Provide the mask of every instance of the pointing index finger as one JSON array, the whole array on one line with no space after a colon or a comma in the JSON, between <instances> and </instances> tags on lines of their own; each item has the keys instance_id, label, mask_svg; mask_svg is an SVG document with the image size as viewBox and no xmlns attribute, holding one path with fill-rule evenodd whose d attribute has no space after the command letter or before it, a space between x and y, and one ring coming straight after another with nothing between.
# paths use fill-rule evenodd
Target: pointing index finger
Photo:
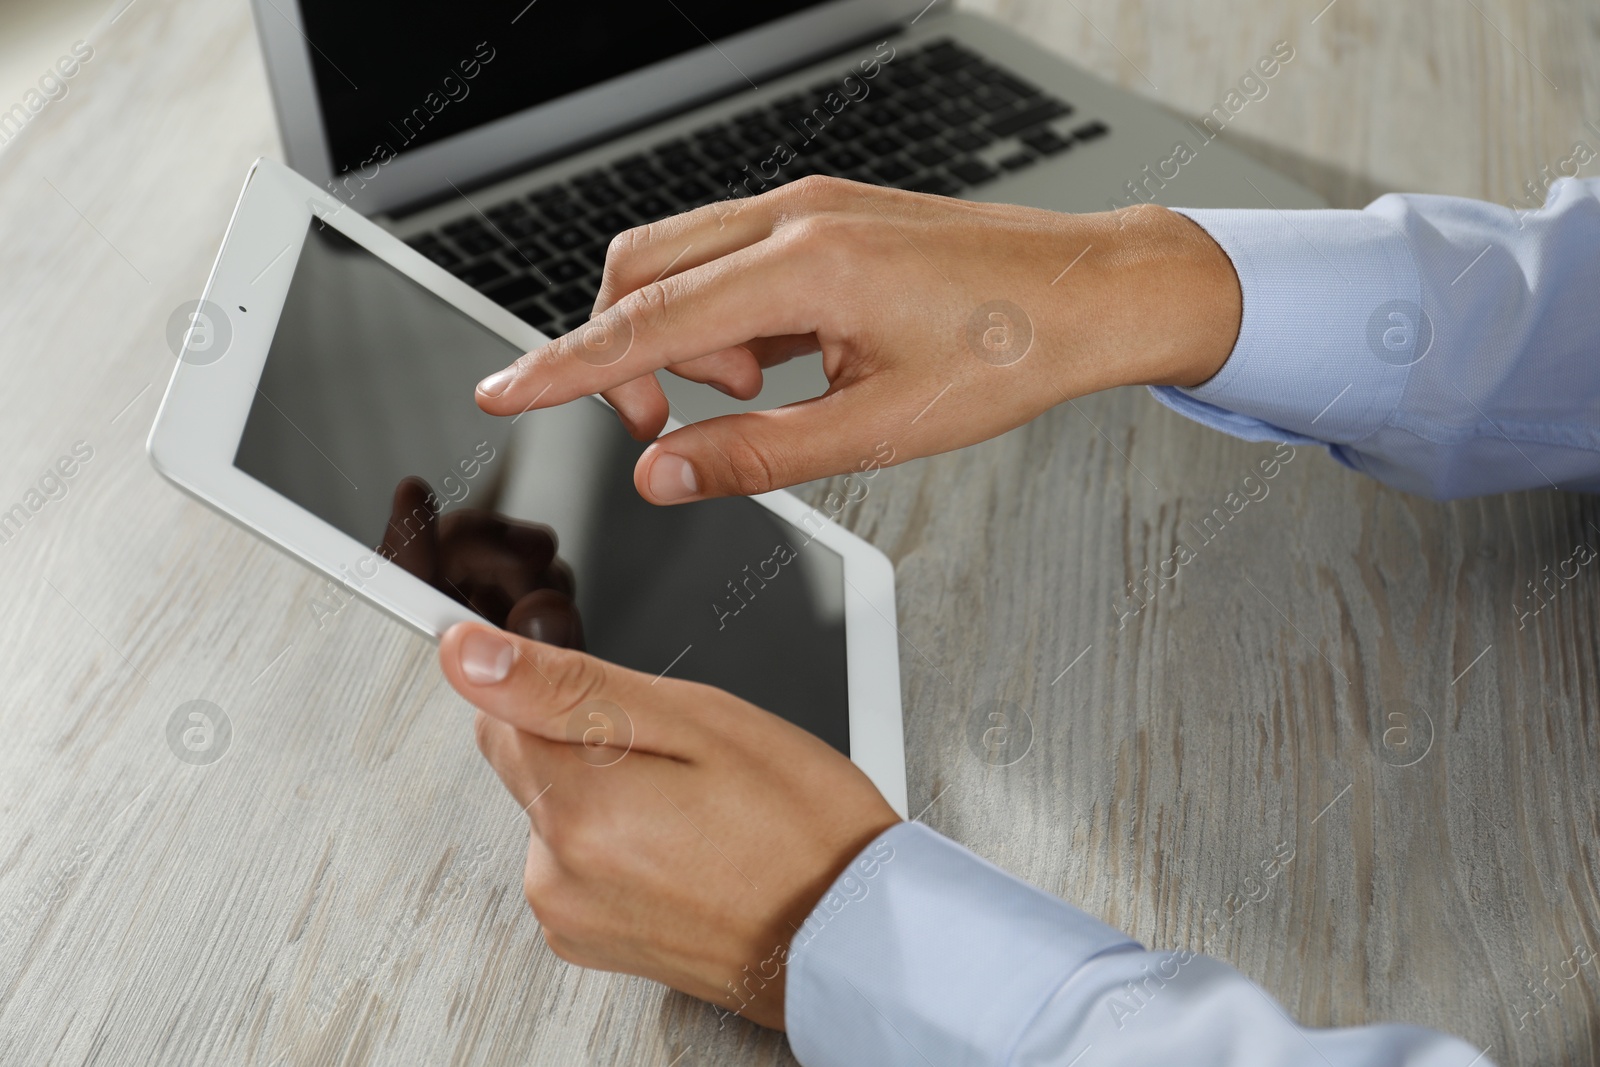
<instances>
[{"instance_id":1,"label":"pointing index finger","mask_svg":"<svg viewBox=\"0 0 1600 1067\"><path fill-rule=\"evenodd\" d=\"M487 413L504 416L565 403L582 396L602 392L660 369L739 345L754 338L813 333L817 327L810 286L803 284L802 270L793 259L772 254L768 241L692 269L651 283L629 294L584 326L527 354L477 385L477 403Z\"/></svg>"}]
</instances>

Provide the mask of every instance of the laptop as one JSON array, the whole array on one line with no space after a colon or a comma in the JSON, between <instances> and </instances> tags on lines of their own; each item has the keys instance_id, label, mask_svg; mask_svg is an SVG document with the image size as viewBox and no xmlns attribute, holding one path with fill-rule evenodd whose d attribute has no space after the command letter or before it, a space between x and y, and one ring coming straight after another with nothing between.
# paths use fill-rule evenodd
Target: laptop
<instances>
[{"instance_id":1,"label":"laptop","mask_svg":"<svg viewBox=\"0 0 1600 1067\"><path fill-rule=\"evenodd\" d=\"M726 0L458 0L446 6L409 0L374 7L349 0L251 0L289 165L548 336L570 331L588 319L611 237L627 228L727 198L753 195L806 175L823 174L941 195L1087 213L1149 200L1176 206L1302 208L1326 206L1318 196L1217 139L1229 108L1192 122L1102 81L988 17L949 9L949 0L771 0L760 5ZM662 372L674 416L686 421L805 399L826 390L818 360L797 360L768 372L761 397L744 403Z\"/></svg>"}]
</instances>

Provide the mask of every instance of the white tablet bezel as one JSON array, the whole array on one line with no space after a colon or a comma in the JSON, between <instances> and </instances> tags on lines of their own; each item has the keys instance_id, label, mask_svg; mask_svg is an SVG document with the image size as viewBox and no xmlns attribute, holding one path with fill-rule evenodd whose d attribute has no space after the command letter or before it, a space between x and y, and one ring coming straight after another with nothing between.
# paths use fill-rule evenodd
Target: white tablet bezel
<instances>
[{"instance_id":1,"label":"white tablet bezel","mask_svg":"<svg viewBox=\"0 0 1600 1067\"><path fill-rule=\"evenodd\" d=\"M202 307L225 309L230 338L220 357L179 359L146 445L154 467L178 487L278 547L324 573L409 626L435 639L453 624L479 616L400 568L385 564L374 551L232 465L300 252L313 218L318 218L514 345L528 351L548 338L285 166L263 158L252 166L202 297ZM907 812L893 568L884 554L789 493L779 491L750 499L784 519L803 526L816 542L838 553L844 565L850 747L852 757L902 816Z\"/></svg>"}]
</instances>

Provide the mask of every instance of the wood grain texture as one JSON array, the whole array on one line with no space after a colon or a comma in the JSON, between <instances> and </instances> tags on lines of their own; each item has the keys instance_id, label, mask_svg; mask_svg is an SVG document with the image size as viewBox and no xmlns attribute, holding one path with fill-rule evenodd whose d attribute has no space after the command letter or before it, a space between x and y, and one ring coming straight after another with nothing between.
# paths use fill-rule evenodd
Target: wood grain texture
<instances>
[{"instance_id":1,"label":"wood grain texture","mask_svg":"<svg viewBox=\"0 0 1600 1067\"><path fill-rule=\"evenodd\" d=\"M277 151L263 70L244 4L142 0L93 35L94 59L0 158L0 510L18 500L79 440L94 457L0 552L0 738L0 1059L6 1063L479 1064L765 1064L793 1062L781 1036L739 1023L720 1030L709 1009L643 981L570 969L547 951L519 893L525 825L475 752L466 708L436 674L432 646L356 603L319 628L307 605L318 579L160 482L141 447L172 361L162 336L171 310L199 292L250 159ZM885 472L844 518L897 564L911 805L932 826L1154 945L1201 947L1232 962L1313 1026L1400 1019L1457 1032L1504 1064L1600 1061L1600 975L1553 978L1578 944L1599 949L1600 576L1588 572L1519 628L1524 583L1600 534L1595 500L1540 492L1439 505L1379 488L1306 448L1144 608L1118 624L1127 584L1159 561L1272 450L1203 431L1131 389L1084 399L988 445ZM1275 40L1290 40L1298 58L1225 135L1347 207L1394 188L1508 199L1579 141L1600 142L1600 15L1582 0L1252 3L1019 0L978 5L1093 70L1188 116L1207 111ZM163 734L175 710L197 698L225 709L235 734L221 762L195 767L175 760ZM1032 717L1032 748L1011 767L983 763L965 740L976 707L1009 700ZM1419 738L1426 718L1432 743L1410 767L1383 739L1399 722ZM1294 856L1263 895L1257 873L1274 852Z\"/></svg>"}]
</instances>

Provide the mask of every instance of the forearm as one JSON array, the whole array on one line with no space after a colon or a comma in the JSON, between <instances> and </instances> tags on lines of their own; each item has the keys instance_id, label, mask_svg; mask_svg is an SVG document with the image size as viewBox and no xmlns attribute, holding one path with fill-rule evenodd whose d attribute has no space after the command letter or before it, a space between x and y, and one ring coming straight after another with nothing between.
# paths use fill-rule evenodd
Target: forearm
<instances>
[{"instance_id":1,"label":"forearm","mask_svg":"<svg viewBox=\"0 0 1600 1067\"><path fill-rule=\"evenodd\" d=\"M1465 1067L1479 1051L1453 1038L1415 1027L1394 1025L1338 1030L1301 1029L1257 986L1217 960L1188 952L1152 953L1081 911L1020 882L918 824L900 824L885 833L874 846L892 850L876 878L847 903L815 916L790 952L786 1008L791 1045L806 1067L867 1063L911 1067L975 1064L1074 1064L1092 1047L1083 1064L1209 1063L1223 1065L1262 1065L1325 1060L1332 1067L1371 1065Z\"/></svg>"}]
</instances>

